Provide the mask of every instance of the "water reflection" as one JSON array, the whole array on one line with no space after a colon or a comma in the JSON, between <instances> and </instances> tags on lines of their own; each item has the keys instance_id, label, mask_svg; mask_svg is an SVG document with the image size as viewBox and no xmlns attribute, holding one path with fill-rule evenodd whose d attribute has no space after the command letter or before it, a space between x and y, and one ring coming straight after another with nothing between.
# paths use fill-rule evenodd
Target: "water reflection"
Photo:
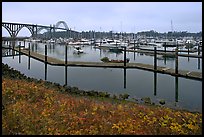
<instances>
[{"instance_id":1,"label":"water reflection","mask_svg":"<svg viewBox=\"0 0 204 137\"><path fill-rule=\"evenodd\" d=\"M200 58L198 58L198 68L200 71Z\"/></svg>"},{"instance_id":2,"label":"water reflection","mask_svg":"<svg viewBox=\"0 0 204 137\"><path fill-rule=\"evenodd\" d=\"M126 68L124 68L124 89L126 89Z\"/></svg>"},{"instance_id":3,"label":"water reflection","mask_svg":"<svg viewBox=\"0 0 204 137\"><path fill-rule=\"evenodd\" d=\"M19 54L19 63L21 63L21 52L17 53Z\"/></svg>"},{"instance_id":4,"label":"water reflection","mask_svg":"<svg viewBox=\"0 0 204 137\"><path fill-rule=\"evenodd\" d=\"M30 70L30 56L28 56L28 70Z\"/></svg>"},{"instance_id":5,"label":"water reflection","mask_svg":"<svg viewBox=\"0 0 204 137\"><path fill-rule=\"evenodd\" d=\"M178 76L175 76L175 102L178 102Z\"/></svg>"},{"instance_id":6,"label":"water reflection","mask_svg":"<svg viewBox=\"0 0 204 137\"><path fill-rule=\"evenodd\" d=\"M66 64L65 66L65 85L67 85L67 70L68 66Z\"/></svg>"},{"instance_id":7,"label":"water reflection","mask_svg":"<svg viewBox=\"0 0 204 137\"><path fill-rule=\"evenodd\" d=\"M35 60L29 56L20 55L16 56L16 52L11 51L9 54L12 53L13 59L10 57L2 58L3 62L29 76L34 77L39 79L41 78L50 81L59 83L62 85L67 85L69 80L69 86L76 86L82 89L104 91L114 94L126 93L131 95L130 97L136 96L141 97L147 96L154 99L154 98L159 99L163 98L167 101L165 105L170 105L167 103L171 102L173 106L178 107L178 105L190 110L197 109L202 112L202 81L198 81L175 77L163 74L134 69L130 69L122 68L124 69L110 68L94 68L78 67L58 66L52 66L46 63L38 62L40 61ZM63 60L68 60L73 61L68 57L72 56L70 54L72 51L72 47L68 46L60 46L48 45L48 51L51 50L57 53L53 49L57 47L63 51ZM115 54L113 54L101 49L96 55L101 56L107 55L108 56L115 57ZM193 59L189 62L196 61L198 69L200 69L200 58L195 60ZM42 51L45 55L45 46L37 48L38 52ZM142 57L138 52L135 58L135 52L133 52L135 60ZM36 50L35 46L31 44L31 49ZM180 58L181 62L184 60L187 62L186 58ZM118 57L123 57L123 53L122 55L117 54ZM127 57L128 56L132 56L132 53L128 53ZM32 65L32 71L31 68L31 63ZM101 55L97 54L101 53ZM85 56L85 54L81 56Z\"/></svg>"},{"instance_id":8,"label":"water reflection","mask_svg":"<svg viewBox=\"0 0 204 137\"><path fill-rule=\"evenodd\" d=\"M45 64L45 80L47 80L47 62L43 63Z\"/></svg>"},{"instance_id":9,"label":"water reflection","mask_svg":"<svg viewBox=\"0 0 204 137\"><path fill-rule=\"evenodd\" d=\"M156 96L157 90L157 72L154 72L154 96Z\"/></svg>"}]
</instances>

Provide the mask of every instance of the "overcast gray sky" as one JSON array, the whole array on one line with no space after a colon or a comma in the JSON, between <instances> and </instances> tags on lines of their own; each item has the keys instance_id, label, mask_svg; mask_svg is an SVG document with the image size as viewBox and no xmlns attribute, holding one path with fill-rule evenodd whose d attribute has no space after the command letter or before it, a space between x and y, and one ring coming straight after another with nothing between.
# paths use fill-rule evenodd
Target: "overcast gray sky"
<instances>
[{"instance_id":1,"label":"overcast gray sky","mask_svg":"<svg viewBox=\"0 0 204 137\"><path fill-rule=\"evenodd\" d=\"M174 31L179 31L198 32L202 31L202 2L2 2L2 22L13 22L22 23L39 24L48 26L51 24L55 24L59 21L65 21L70 28L79 31L87 31L91 30L100 31L108 31L112 30L116 32L134 32L150 30L154 30L158 32L166 32L171 31L171 19L172 21ZM3 33L6 30L2 27ZM63 27L62 23L59 27Z\"/></svg>"}]
</instances>

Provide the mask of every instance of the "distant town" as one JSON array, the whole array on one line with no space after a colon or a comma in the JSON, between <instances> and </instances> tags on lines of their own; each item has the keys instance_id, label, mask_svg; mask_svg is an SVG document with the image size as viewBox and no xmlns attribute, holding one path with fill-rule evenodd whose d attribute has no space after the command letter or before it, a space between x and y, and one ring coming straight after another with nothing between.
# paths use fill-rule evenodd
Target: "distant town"
<instances>
[{"instance_id":1,"label":"distant town","mask_svg":"<svg viewBox=\"0 0 204 137\"><path fill-rule=\"evenodd\" d=\"M37 36L33 37L22 37L22 39L26 39L26 41L35 41L45 43L56 43L60 44L81 45L89 45L94 44L96 48L97 47L108 47L108 48L117 46L125 46L130 49L134 47L134 49L136 44L137 44L137 48L148 49L152 49L156 46L158 50L164 50L162 49L167 48L167 50L174 51L176 47L180 49L181 50L198 50L198 49L202 51L202 31L201 31L197 33L192 33L185 31L180 32L172 31L167 32L163 33L160 33L153 30L134 33L118 32L108 31L110 32L105 32L85 31L79 32L69 29L66 31L45 32L41 34L37 34ZM3 37L3 39L7 39L9 37ZM19 36L17 39L20 38Z\"/></svg>"}]
</instances>

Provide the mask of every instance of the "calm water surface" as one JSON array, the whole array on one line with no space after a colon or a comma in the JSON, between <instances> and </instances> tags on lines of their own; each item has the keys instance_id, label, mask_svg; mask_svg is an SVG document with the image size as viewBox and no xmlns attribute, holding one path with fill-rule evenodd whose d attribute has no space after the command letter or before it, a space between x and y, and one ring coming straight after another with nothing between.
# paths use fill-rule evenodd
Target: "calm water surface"
<instances>
[{"instance_id":1,"label":"calm water surface","mask_svg":"<svg viewBox=\"0 0 204 137\"><path fill-rule=\"evenodd\" d=\"M79 67L67 67L67 78L65 76L66 72L64 66L55 66L47 65L47 71L44 63L28 57L24 55L19 56L7 57L2 57L2 62L20 71L26 75L34 78L46 80L64 85L67 80L67 85L71 86L75 86L81 89L86 90L91 90L104 91L108 92L112 95L118 95L122 93L126 93L130 95L130 99L132 98L136 98L140 100L143 97L150 97L152 102L159 105L159 100L164 99L166 102L165 106L181 109L186 109L192 111L197 111L202 112L202 81L187 79L186 78L174 77L169 75L157 73L136 69L109 68ZM96 49L90 46L82 47L85 53L78 55L73 53L73 47L68 47L68 60L73 61L100 61L101 58L106 56L110 58L119 59L123 59L123 54L111 53L105 50ZM194 58L189 59L184 57L179 57L179 68L182 69L189 70L198 71L202 72L202 59L200 59L200 67L198 70L198 59ZM149 64L153 64L153 57L147 55L129 52L126 56L130 58L130 62L137 62ZM48 49L48 55L60 59L64 60L64 46L58 45L54 48ZM158 60L158 65L162 66L166 66L174 68L175 59L167 60L166 63L162 60ZM44 44L40 44L36 47L33 47L33 50L39 53L44 54Z\"/></svg>"}]
</instances>

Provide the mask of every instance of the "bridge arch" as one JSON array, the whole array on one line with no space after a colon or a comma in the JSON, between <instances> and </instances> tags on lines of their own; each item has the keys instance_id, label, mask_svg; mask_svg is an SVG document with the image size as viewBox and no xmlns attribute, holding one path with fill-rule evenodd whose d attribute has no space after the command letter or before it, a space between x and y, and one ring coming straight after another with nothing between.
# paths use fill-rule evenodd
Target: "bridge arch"
<instances>
[{"instance_id":1,"label":"bridge arch","mask_svg":"<svg viewBox=\"0 0 204 137\"><path fill-rule=\"evenodd\" d=\"M11 37L12 37L12 33L9 27L5 25L2 24L3 27L7 30Z\"/></svg>"},{"instance_id":2,"label":"bridge arch","mask_svg":"<svg viewBox=\"0 0 204 137\"><path fill-rule=\"evenodd\" d=\"M37 34L39 34L41 30L42 31L44 29L48 31L46 32L50 32L50 29L49 28L41 27L37 29Z\"/></svg>"},{"instance_id":3,"label":"bridge arch","mask_svg":"<svg viewBox=\"0 0 204 137\"><path fill-rule=\"evenodd\" d=\"M29 27L25 25L26 26L22 26L17 30L16 34L16 38L19 33L23 28L27 28L31 34L31 36L32 36L34 32L33 32L32 28Z\"/></svg>"},{"instance_id":4,"label":"bridge arch","mask_svg":"<svg viewBox=\"0 0 204 137\"><path fill-rule=\"evenodd\" d=\"M66 30L67 29L68 30L69 29L67 24L65 23L67 22L62 21L58 21L56 24L56 28L58 28L60 24L63 24Z\"/></svg>"}]
</instances>

